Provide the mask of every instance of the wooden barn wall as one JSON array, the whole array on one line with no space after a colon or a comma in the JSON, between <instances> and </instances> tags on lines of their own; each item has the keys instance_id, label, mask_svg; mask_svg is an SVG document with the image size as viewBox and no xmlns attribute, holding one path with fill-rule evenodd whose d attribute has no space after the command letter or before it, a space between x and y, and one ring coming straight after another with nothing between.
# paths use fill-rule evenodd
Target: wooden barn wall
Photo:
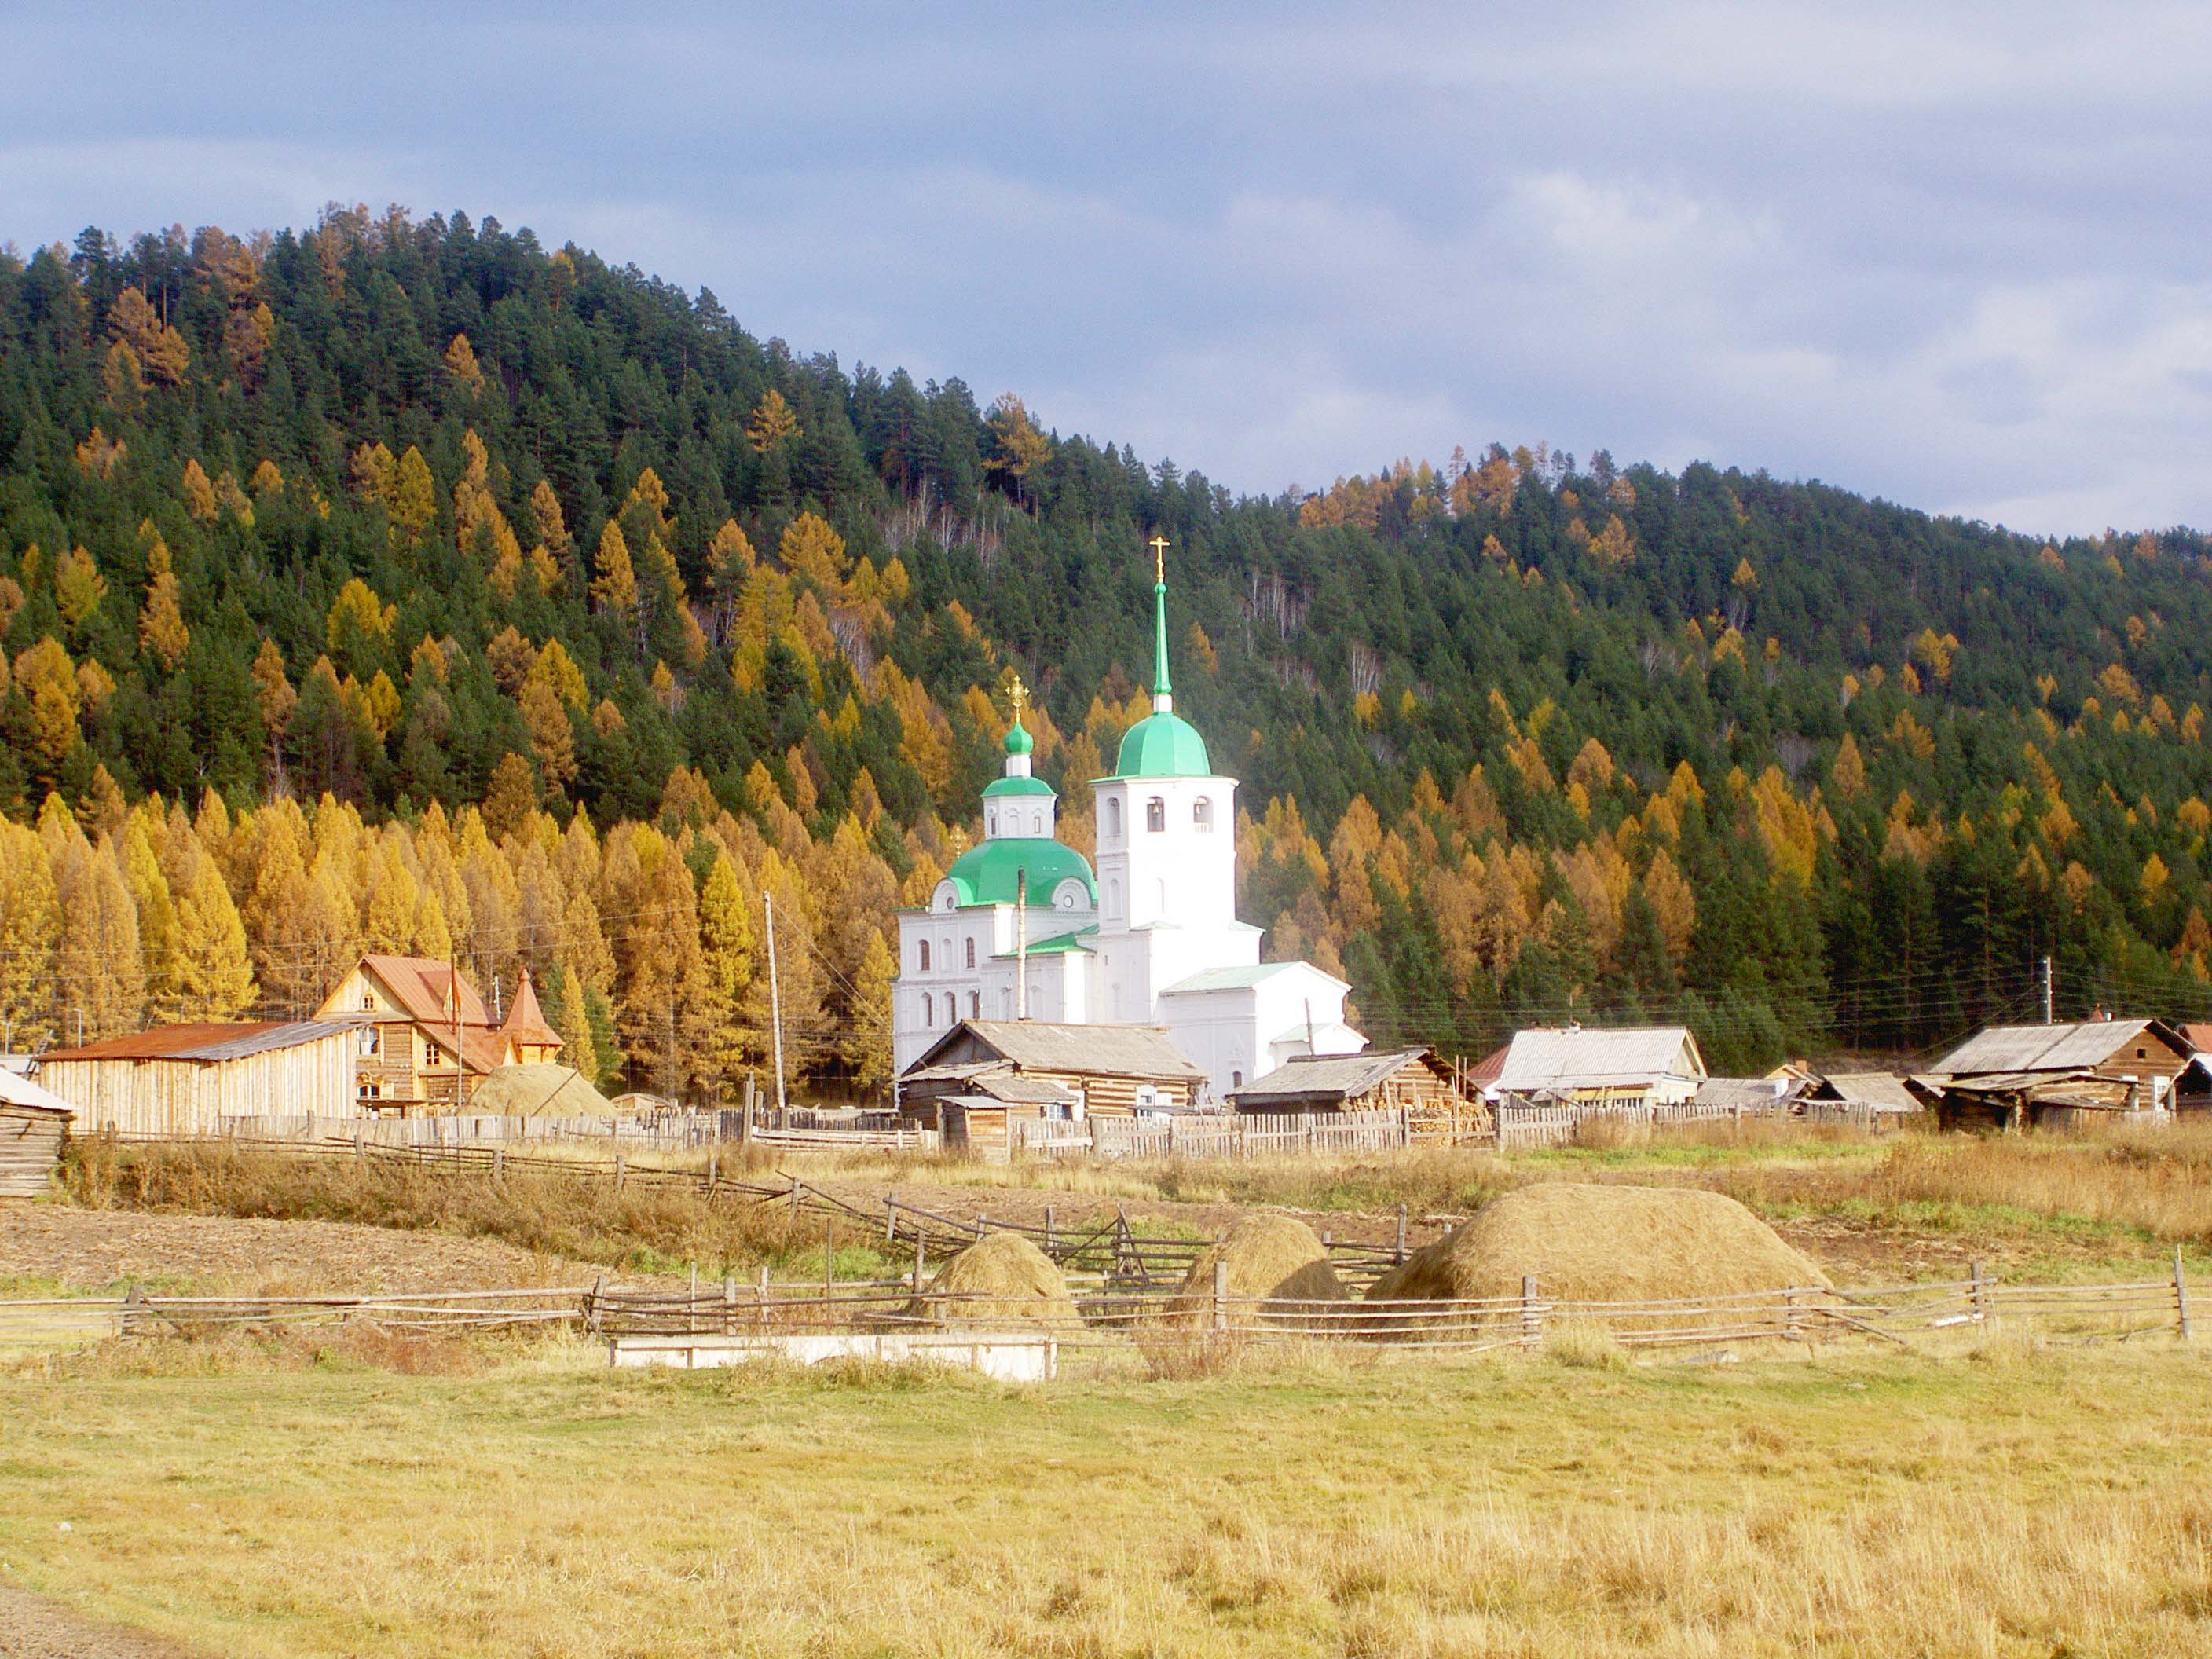
<instances>
[{"instance_id":1,"label":"wooden barn wall","mask_svg":"<svg viewBox=\"0 0 2212 1659\"><path fill-rule=\"evenodd\" d=\"M67 1120L56 1114L0 1102L0 1199L34 1197L48 1189L50 1175L62 1157L68 1126Z\"/></svg>"},{"instance_id":2,"label":"wooden barn wall","mask_svg":"<svg viewBox=\"0 0 2212 1659\"><path fill-rule=\"evenodd\" d=\"M208 1062L155 1060L49 1060L41 1066L40 1082L77 1109L76 1133L111 1129L125 1134L191 1135L219 1133L226 1116L261 1115L351 1117L365 1115L354 1093L354 1036L341 1033L308 1042L228 1060Z\"/></svg>"}]
</instances>

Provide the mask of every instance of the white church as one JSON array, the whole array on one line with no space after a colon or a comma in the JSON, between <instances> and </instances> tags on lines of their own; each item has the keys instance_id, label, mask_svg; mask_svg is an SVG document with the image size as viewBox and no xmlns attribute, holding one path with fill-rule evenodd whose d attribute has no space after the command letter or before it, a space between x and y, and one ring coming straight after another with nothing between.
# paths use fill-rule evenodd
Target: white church
<instances>
[{"instance_id":1,"label":"white church","mask_svg":"<svg viewBox=\"0 0 2212 1659\"><path fill-rule=\"evenodd\" d=\"M900 975L893 994L894 1061L902 1073L963 1018L1164 1026L1181 1053L1204 1073L1215 1103L1298 1054L1358 1053L1367 1040L1344 1022L1347 983L1306 963L1261 963L1261 931L1236 916L1235 780L1214 774L1201 735L1172 709L1164 568L1156 573L1153 711L1123 737L1113 775L1092 781L1098 866L1055 838L1055 793L1031 770L1033 740L1016 715L1005 739L1006 774L983 790L983 840L958 856L933 893L928 908L901 913Z\"/></svg>"}]
</instances>

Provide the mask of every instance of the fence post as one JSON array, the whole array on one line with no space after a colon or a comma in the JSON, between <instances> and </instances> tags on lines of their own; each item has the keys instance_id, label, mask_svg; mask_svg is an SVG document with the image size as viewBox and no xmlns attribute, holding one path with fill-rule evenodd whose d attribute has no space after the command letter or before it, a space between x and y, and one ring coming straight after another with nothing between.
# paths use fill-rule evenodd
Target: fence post
<instances>
[{"instance_id":1,"label":"fence post","mask_svg":"<svg viewBox=\"0 0 2212 1659\"><path fill-rule=\"evenodd\" d=\"M710 1150L709 1166L708 1176L708 1194L711 1198L718 1183L719 1173L719 1147L720 1140L718 1126L717 1138Z\"/></svg>"},{"instance_id":2,"label":"fence post","mask_svg":"<svg viewBox=\"0 0 2212 1659\"><path fill-rule=\"evenodd\" d=\"M1978 1258L1970 1263L1970 1293L1976 1322L1987 1322L1987 1297L1984 1287L1984 1280L1983 1263Z\"/></svg>"},{"instance_id":3,"label":"fence post","mask_svg":"<svg viewBox=\"0 0 2212 1659\"><path fill-rule=\"evenodd\" d=\"M1796 1288L1792 1287L1784 1290L1784 1340L1793 1341L1802 1340L1802 1331Z\"/></svg>"},{"instance_id":4,"label":"fence post","mask_svg":"<svg viewBox=\"0 0 2212 1659\"><path fill-rule=\"evenodd\" d=\"M917 1224L915 1233L914 1246L913 1290L918 1296L923 1287L926 1272L925 1233L921 1225Z\"/></svg>"},{"instance_id":5,"label":"fence post","mask_svg":"<svg viewBox=\"0 0 2212 1659\"><path fill-rule=\"evenodd\" d=\"M1407 1203L1402 1202L1398 1206L1396 1237L1394 1260L1394 1264L1403 1264L1407 1255L1408 1217Z\"/></svg>"},{"instance_id":6,"label":"fence post","mask_svg":"<svg viewBox=\"0 0 2212 1659\"><path fill-rule=\"evenodd\" d=\"M1053 1255L1055 1247L1054 1208L1048 1203L1044 1208L1044 1249L1048 1257Z\"/></svg>"},{"instance_id":7,"label":"fence post","mask_svg":"<svg viewBox=\"0 0 2212 1659\"><path fill-rule=\"evenodd\" d=\"M1217 1335L1225 1333L1227 1327L1226 1303L1228 1283L1228 1264L1225 1258L1217 1258L1213 1265L1212 1276L1212 1328Z\"/></svg>"},{"instance_id":8,"label":"fence post","mask_svg":"<svg viewBox=\"0 0 2212 1659\"><path fill-rule=\"evenodd\" d=\"M799 1212L803 1183L794 1176L789 1194L791 1216L795 1218Z\"/></svg>"},{"instance_id":9,"label":"fence post","mask_svg":"<svg viewBox=\"0 0 2212 1659\"><path fill-rule=\"evenodd\" d=\"M1522 1342L1524 1347L1534 1349L1540 1338L1542 1320L1537 1297L1537 1278L1533 1275L1524 1275L1522 1280Z\"/></svg>"},{"instance_id":10,"label":"fence post","mask_svg":"<svg viewBox=\"0 0 2212 1659\"><path fill-rule=\"evenodd\" d=\"M617 1150L614 1164L614 1189L618 1194L623 1189L626 1174L626 1154Z\"/></svg>"},{"instance_id":11,"label":"fence post","mask_svg":"<svg viewBox=\"0 0 2212 1659\"><path fill-rule=\"evenodd\" d=\"M495 1182L503 1182L504 1173L504 1146L498 1146L494 1148L493 1166L493 1179Z\"/></svg>"},{"instance_id":12,"label":"fence post","mask_svg":"<svg viewBox=\"0 0 2212 1659\"><path fill-rule=\"evenodd\" d=\"M885 1198L886 1222L885 1242L887 1245L896 1241L896 1208L895 1200L888 1193Z\"/></svg>"},{"instance_id":13,"label":"fence post","mask_svg":"<svg viewBox=\"0 0 2212 1659\"><path fill-rule=\"evenodd\" d=\"M2174 1254L2174 1285L2179 1339L2185 1343L2191 1340L2192 1331L2185 1274L2182 1246L2176 1245Z\"/></svg>"},{"instance_id":14,"label":"fence post","mask_svg":"<svg viewBox=\"0 0 2212 1659\"><path fill-rule=\"evenodd\" d=\"M734 1329L734 1310L737 1297L735 1277L726 1273L723 1281L723 1298L722 1334L726 1336L732 1334Z\"/></svg>"},{"instance_id":15,"label":"fence post","mask_svg":"<svg viewBox=\"0 0 2212 1659\"><path fill-rule=\"evenodd\" d=\"M605 1282L605 1274L596 1276L592 1287L587 1294L587 1306L586 1321L588 1331L595 1337L600 1334L602 1328L602 1311L600 1304Z\"/></svg>"}]
</instances>

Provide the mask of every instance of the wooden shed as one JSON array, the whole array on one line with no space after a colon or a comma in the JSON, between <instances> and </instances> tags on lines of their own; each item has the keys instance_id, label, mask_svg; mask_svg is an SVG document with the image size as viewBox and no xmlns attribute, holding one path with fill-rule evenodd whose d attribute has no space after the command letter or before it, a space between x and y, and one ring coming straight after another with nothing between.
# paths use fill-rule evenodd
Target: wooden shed
<instances>
[{"instance_id":1,"label":"wooden shed","mask_svg":"<svg viewBox=\"0 0 2212 1659\"><path fill-rule=\"evenodd\" d=\"M174 1024L48 1054L41 1061L40 1081L76 1110L76 1133L112 1129L121 1133L185 1136L220 1133L227 1116L277 1115L353 1118L365 1115L355 1095L356 1026L346 1022L289 1022Z\"/></svg>"},{"instance_id":2,"label":"wooden shed","mask_svg":"<svg viewBox=\"0 0 2212 1659\"><path fill-rule=\"evenodd\" d=\"M948 1151L964 1145L980 1152L1006 1146L1007 1123L1014 1118L1120 1116L1189 1109L1206 1076L1178 1051L1164 1027L967 1019L938 1038L897 1080L901 1115L944 1133Z\"/></svg>"},{"instance_id":3,"label":"wooden shed","mask_svg":"<svg viewBox=\"0 0 2212 1659\"><path fill-rule=\"evenodd\" d=\"M1937 1062L1931 1079L1938 1121L1943 1127L2075 1127L2173 1109L2177 1080L2194 1056L2193 1046L2182 1030L2160 1019L2102 1019L2076 1024L1988 1028Z\"/></svg>"},{"instance_id":4,"label":"wooden shed","mask_svg":"<svg viewBox=\"0 0 2212 1659\"><path fill-rule=\"evenodd\" d=\"M1344 1055L1297 1055L1229 1097L1237 1112L1250 1114L1304 1114L1406 1109L1411 1125L1450 1128L1455 1140L1461 1133L1487 1133L1492 1115L1486 1104L1462 1092L1451 1067L1425 1047Z\"/></svg>"},{"instance_id":5,"label":"wooden shed","mask_svg":"<svg viewBox=\"0 0 2212 1659\"><path fill-rule=\"evenodd\" d=\"M62 1159L73 1114L68 1104L36 1083L9 1073L0 1072L0 1200L35 1197L47 1189L52 1174Z\"/></svg>"}]
</instances>

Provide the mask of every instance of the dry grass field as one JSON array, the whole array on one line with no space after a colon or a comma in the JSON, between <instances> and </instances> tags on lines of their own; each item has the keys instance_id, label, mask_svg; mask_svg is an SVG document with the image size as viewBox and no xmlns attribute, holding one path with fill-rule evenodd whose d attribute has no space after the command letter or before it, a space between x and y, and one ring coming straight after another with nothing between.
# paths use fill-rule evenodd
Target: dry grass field
<instances>
[{"instance_id":1,"label":"dry grass field","mask_svg":"<svg viewBox=\"0 0 2212 1659\"><path fill-rule=\"evenodd\" d=\"M1293 1359L1191 1382L1096 1375L1024 1389L897 1371L616 1374L573 1347L221 1346L151 1347L21 1369L0 1386L0 1577L87 1612L233 1655L1131 1655L2202 1656L2212 1644L2212 1352L2159 1345L2042 1353L1999 1339L1974 1355L1759 1360L1729 1368L1583 1364L1571 1342L1552 1357L1453 1364Z\"/></svg>"}]
</instances>

